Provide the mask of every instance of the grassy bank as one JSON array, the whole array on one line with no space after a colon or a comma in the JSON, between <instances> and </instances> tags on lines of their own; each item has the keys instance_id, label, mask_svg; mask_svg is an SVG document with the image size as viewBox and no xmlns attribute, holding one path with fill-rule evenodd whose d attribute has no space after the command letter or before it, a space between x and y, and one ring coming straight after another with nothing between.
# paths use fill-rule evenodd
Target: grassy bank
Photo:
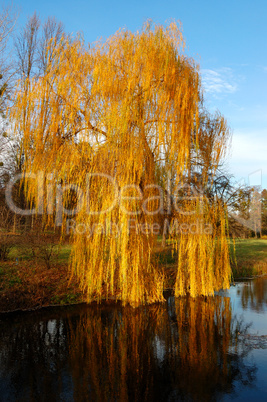
<instances>
[{"instance_id":1,"label":"grassy bank","mask_svg":"<svg viewBox=\"0 0 267 402\"><path fill-rule=\"evenodd\" d=\"M68 259L71 249L69 245L63 245L57 254L52 257L50 261L50 269L40 256L23 255L18 248L14 247L11 252L8 261L0 261L0 311L9 311L19 309L24 309L37 308L52 305L62 305L82 302L83 298L77 284L74 279L70 280L70 274L68 270Z\"/></svg>"},{"instance_id":2,"label":"grassy bank","mask_svg":"<svg viewBox=\"0 0 267 402\"><path fill-rule=\"evenodd\" d=\"M13 247L8 260L4 262L0 262L0 311L9 311L19 309L26 309L37 308L52 305L62 305L83 302L84 299L74 278L70 279L70 274L68 270L68 260L72 246L65 244L50 259L50 269L45 262L39 255L22 254L19 248ZM235 240L235 259L232 251L232 267L234 279L250 277L267 273L267 240L259 239ZM166 248L162 248L159 242L154 254L154 260L157 264L160 270L164 271L165 277L164 288L167 289L174 287L177 258L177 254L175 253L171 244L167 244ZM233 252L233 242L231 248Z\"/></svg>"},{"instance_id":3,"label":"grassy bank","mask_svg":"<svg viewBox=\"0 0 267 402\"><path fill-rule=\"evenodd\" d=\"M231 247L232 251L231 255L232 257L232 267L234 279L246 277L251 277L257 275L261 275L267 273L267 239L239 239L234 241L234 246ZM235 248L235 256L234 258L233 248Z\"/></svg>"}]
</instances>

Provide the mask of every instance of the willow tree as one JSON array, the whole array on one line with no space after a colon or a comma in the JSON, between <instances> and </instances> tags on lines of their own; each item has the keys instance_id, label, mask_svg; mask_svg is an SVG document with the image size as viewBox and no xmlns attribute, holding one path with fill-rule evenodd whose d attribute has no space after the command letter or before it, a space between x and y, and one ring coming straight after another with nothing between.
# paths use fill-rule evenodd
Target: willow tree
<instances>
[{"instance_id":1,"label":"willow tree","mask_svg":"<svg viewBox=\"0 0 267 402\"><path fill-rule=\"evenodd\" d=\"M153 263L152 255L156 237L152 230L138 230L139 226L149 228L161 220L160 190L155 185L161 182L161 173L170 167L176 184L187 181L192 172L192 156L207 159L211 171L215 171L227 143L228 131L222 118L209 118L204 112L201 84L198 68L195 62L183 54L184 42L179 25L172 23L168 27L152 26L148 23L137 33L121 30L104 42L85 47L82 38L64 39L56 46L52 43L46 51L53 54L44 75L29 81L27 93L18 89L12 111L17 127L24 132L25 172L36 173L41 170L46 177L53 178L55 184L62 183L70 190L75 185L86 195L76 212L76 227L91 228L90 232L73 230L71 234L73 243L70 265L73 273L79 277L82 289L87 292L88 300L112 297L123 302L135 305L163 300L163 279ZM176 296L189 292L194 296L200 294L209 294L222 285L226 287L229 283L229 269L225 225L225 212L222 204L207 201L201 218L210 222L214 229L213 233L202 236L191 234L177 238L179 261L176 283ZM51 204L52 191L39 209L48 220L53 216ZM203 139L208 137L208 125L213 134L211 149L203 156ZM36 201L36 187L33 181L29 181L27 194L31 201ZM185 200L184 208L197 211L199 207ZM183 214L182 221L190 222L192 214ZM204 185L207 176L203 170L202 180ZM195 286L198 277L202 286ZM62 225L66 222L68 216L64 215ZM27 107L27 114L21 113Z\"/></svg>"}]
</instances>

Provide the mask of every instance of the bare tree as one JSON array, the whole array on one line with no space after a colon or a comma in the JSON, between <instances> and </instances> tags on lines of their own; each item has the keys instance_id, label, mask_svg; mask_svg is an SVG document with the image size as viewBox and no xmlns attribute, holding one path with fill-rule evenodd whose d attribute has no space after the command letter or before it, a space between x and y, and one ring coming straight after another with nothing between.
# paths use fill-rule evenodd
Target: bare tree
<instances>
[{"instance_id":1,"label":"bare tree","mask_svg":"<svg viewBox=\"0 0 267 402\"><path fill-rule=\"evenodd\" d=\"M11 88L10 84L10 80L12 75L10 59L10 53L8 50L8 42L10 38L15 25L17 16L14 8L2 6L0 12L0 186L4 185L3 184L3 179L6 172L4 164L5 160L7 157L6 151L8 147L7 145L8 141L7 128L8 125L5 117L6 111L6 102L9 97Z\"/></svg>"},{"instance_id":2,"label":"bare tree","mask_svg":"<svg viewBox=\"0 0 267 402\"><path fill-rule=\"evenodd\" d=\"M45 73L48 64L52 61L54 50L61 39L63 35L63 23L56 21L55 17L50 17L42 24L36 12L28 19L26 24L19 33L14 41L15 53L16 75L21 81L21 90L26 94L28 93L31 78L35 77L37 78ZM10 149L9 156L13 161L13 171L21 173L24 159L24 153L22 148L21 150L21 137L22 133L12 133L10 144ZM22 114L26 122L28 111L26 105Z\"/></svg>"},{"instance_id":3,"label":"bare tree","mask_svg":"<svg viewBox=\"0 0 267 402\"><path fill-rule=\"evenodd\" d=\"M13 8L9 6L9 7L2 6L0 13L0 109L1 117L3 117L5 109L5 104L6 98L8 94L8 82L10 78L10 74L11 66L9 61L9 55L7 51L7 45L16 22L17 16Z\"/></svg>"},{"instance_id":4,"label":"bare tree","mask_svg":"<svg viewBox=\"0 0 267 402\"><path fill-rule=\"evenodd\" d=\"M57 44L58 45L64 34L64 27L62 23L57 21L54 17L49 17L44 23L42 29L42 34L39 42L38 51L38 61L40 72L44 74L46 71L48 66L52 61Z\"/></svg>"},{"instance_id":5,"label":"bare tree","mask_svg":"<svg viewBox=\"0 0 267 402\"><path fill-rule=\"evenodd\" d=\"M15 48L17 59L17 72L20 78L26 80L34 76L38 76L45 73L48 65L52 61L54 50L64 34L64 28L62 23L57 21L54 17L48 17L46 21L42 24L36 13L34 13L28 20L25 26L18 35L15 40Z\"/></svg>"},{"instance_id":6,"label":"bare tree","mask_svg":"<svg viewBox=\"0 0 267 402\"><path fill-rule=\"evenodd\" d=\"M17 58L16 62L17 64L17 72L22 80L24 81L30 78L35 73L34 69L37 65L37 59L38 35L39 30L40 26L40 22L39 18L35 12L28 20L25 26L17 36L14 44Z\"/></svg>"},{"instance_id":7,"label":"bare tree","mask_svg":"<svg viewBox=\"0 0 267 402\"><path fill-rule=\"evenodd\" d=\"M13 65L14 76L17 81L14 85L19 85L22 92L27 94L30 88L30 78L37 78L45 73L47 66L52 60L55 48L60 41L63 34L63 24L57 21L52 17L48 17L46 21L42 24L37 14L35 13L29 17L25 25L16 35L14 40ZM2 120L2 132L0 136L0 184L3 189L8 180L16 174L22 172L25 156L22 144L22 133L18 131L14 131L11 124L6 120ZM27 105L22 111L22 115L26 122L28 114ZM26 199L20 191L19 204L24 205ZM7 27L8 14L5 14L3 18ZM4 32L4 22L2 30ZM1 25L0 27L0 35L1 33ZM7 37L3 35L3 38Z\"/></svg>"}]
</instances>

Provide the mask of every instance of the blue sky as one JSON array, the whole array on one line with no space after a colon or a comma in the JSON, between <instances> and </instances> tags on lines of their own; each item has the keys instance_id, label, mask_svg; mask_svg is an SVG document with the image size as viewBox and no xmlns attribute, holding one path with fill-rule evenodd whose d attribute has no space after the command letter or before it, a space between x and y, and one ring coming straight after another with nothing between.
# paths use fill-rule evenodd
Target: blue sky
<instances>
[{"instance_id":1,"label":"blue sky","mask_svg":"<svg viewBox=\"0 0 267 402\"><path fill-rule=\"evenodd\" d=\"M93 42L101 37L106 38L120 28L126 27L134 32L141 27L144 21L149 18L158 23L165 23L173 19L181 20L187 47L185 52L200 62L207 105L210 110L218 110L226 117L233 132L231 155L228 163L230 172L234 174L237 180L243 179L253 185L259 184L260 170L262 171L262 185L267 189L267 22L267 0L186 0L169 0L163 1L153 0L133 1L129 2L118 0L113 1L69 0L13 0L13 5L20 9L18 27L24 24L27 18L36 10L42 20L51 15L64 22L66 32L83 32L86 42Z\"/></svg>"}]
</instances>

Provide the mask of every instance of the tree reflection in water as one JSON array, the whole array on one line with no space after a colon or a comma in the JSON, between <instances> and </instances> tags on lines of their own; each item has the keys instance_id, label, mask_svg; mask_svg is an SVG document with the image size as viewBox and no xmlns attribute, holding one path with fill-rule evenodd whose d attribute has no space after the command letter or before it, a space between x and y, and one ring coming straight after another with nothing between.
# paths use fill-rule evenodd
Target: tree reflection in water
<instances>
[{"instance_id":1,"label":"tree reflection in water","mask_svg":"<svg viewBox=\"0 0 267 402\"><path fill-rule=\"evenodd\" d=\"M249 308L255 311L260 312L264 311L267 305L267 280L263 280L262 278L257 278L253 280L246 283L238 292L241 292L241 296L242 306L245 309Z\"/></svg>"},{"instance_id":2,"label":"tree reflection in water","mask_svg":"<svg viewBox=\"0 0 267 402\"><path fill-rule=\"evenodd\" d=\"M238 353L234 350L235 341L235 326L239 323L233 323L231 315L230 298L219 297L193 298L188 297L176 299L171 298L164 304L136 308L113 306L79 306L63 309L51 309L47 311L8 317L1 321L0 330L1 359L0 376L0 390L3 400L36 401L48 400L81 401L162 401L182 399L189 400L213 400L226 393L232 392L236 381L247 385L253 383L256 367L246 367L242 359L247 352L244 345Z\"/></svg>"}]
</instances>

